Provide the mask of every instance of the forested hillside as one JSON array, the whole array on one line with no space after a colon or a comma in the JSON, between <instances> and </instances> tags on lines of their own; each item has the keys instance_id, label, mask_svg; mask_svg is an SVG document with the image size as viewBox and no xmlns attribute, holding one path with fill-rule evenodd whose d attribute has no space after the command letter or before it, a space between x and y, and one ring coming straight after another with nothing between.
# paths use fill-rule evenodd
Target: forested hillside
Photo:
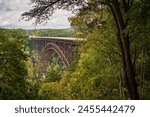
<instances>
[{"instance_id":1,"label":"forested hillside","mask_svg":"<svg viewBox=\"0 0 150 117\"><path fill-rule=\"evenodd\" d=\"M74 37L75 35L75 34L74 30L70 29L38 29L34 30L26 31L30 34L29 35L33 36L48 37Z\"/></svg>"}]
</instances>

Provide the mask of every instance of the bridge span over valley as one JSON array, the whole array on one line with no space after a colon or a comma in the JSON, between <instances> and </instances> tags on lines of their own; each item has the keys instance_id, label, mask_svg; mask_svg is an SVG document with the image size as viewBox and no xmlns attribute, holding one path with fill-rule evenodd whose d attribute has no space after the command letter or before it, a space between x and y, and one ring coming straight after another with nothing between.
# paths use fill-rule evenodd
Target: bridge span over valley
<instances>
[{"instance_id":1,"label":"bridge span over valley","mask_svg":"<svg viewBox=\"0 0 150 117\"><path fill-rule=\"evenodd\" d=\"M65 37L42 37L30 36L29 42L30 46L30 49L31 51L34 50L38 51L40 58L40 62L42 63L43 67L43 71L45 71L48 64L49 59L53 52L55 51L58 55L63 63L64 66L66 67L70 65L74 58L76 53L77 53L77 47L79 44L78 42L84 39L75 38Z\"/></svg>"}]
</instances>

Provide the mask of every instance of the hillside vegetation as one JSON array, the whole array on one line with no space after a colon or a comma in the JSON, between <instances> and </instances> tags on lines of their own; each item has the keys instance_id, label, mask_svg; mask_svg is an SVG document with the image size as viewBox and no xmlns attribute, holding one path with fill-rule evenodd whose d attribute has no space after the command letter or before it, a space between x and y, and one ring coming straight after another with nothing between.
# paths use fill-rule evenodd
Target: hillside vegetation
<instances>
[{"instance_id":1,"label":"hillside vegetation","mask_svg":"<svg viewBox=\"0 0 150 117\"><path fill-rule=\"evenodd\" d=\"M75 34L74 30L70 29L38 29L36 30L31 30L29 33L29 35L33 36L48 37L74 37L75 35Z\"/></svg>"}]
</instances>

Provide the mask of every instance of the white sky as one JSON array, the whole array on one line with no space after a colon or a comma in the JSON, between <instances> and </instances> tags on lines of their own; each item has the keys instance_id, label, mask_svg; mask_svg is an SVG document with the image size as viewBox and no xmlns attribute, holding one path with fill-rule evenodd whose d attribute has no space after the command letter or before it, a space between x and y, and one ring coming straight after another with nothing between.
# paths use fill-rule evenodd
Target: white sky
<instances>
[{"instance_id":1,"label":"white sky","mask_svg":"<svg viewBox=\"0 0 150 117\"><path fill-rule=\"evenodd\" d=\"M31 8L33 7L30 5L28 5L30 0L0 0L0 27L9 28L21 28L25 29L44 28L49 28L53 29L53 28L57 29L66 28L70 28L69 22L68 21L68 17L70 17L72 16L71 12L66 11L62 10L56 12L50 19L47 24L41 24L35 27L34 22L35 21L25 21L21 20L20 22L21 16L21 14L26 11L29 11L30 7Z\"/></svg>"}]
</instances>

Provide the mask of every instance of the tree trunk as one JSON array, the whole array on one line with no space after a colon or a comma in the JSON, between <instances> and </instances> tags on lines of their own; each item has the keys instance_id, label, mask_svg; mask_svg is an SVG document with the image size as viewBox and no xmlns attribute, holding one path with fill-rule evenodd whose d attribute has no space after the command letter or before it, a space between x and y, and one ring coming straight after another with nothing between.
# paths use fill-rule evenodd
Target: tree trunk
<instances>
[{"instance_id":1,"label":"tree trunk","mask_svg":"<svg viewBox=\"0 0 150 117\"><path fill-rule=\"evenodd\" d=\"M134 99L139 99L139 95L137 89L137 85L135 77L135 73L132 62L130 52L130 48L129 39L128 37L124 37L123 40L124 51L125 57L125 65L123 65L124 67L124 71L126 75L126 79L128 83L127 85L129 94L130 95L130 99L136 100Z\"/></svg>"},{"instance_id":2,"label":"tree trunk","mask_svg":"<svg viewBox=\"0 0 150 117\"><path fill-rule=\"evenodd\" d=\"M121 10L119 6L120 6L118 0L111 0L109 6L110 9L112 13L116 26L116 36L119 48L120 48L121 55L121 59L123 67L123 69L125 77L126 83L130 97L130 99L134 100L139 99L139 97L137 89L137 85L135 77L135 73L134 71L132 62L130 52L130 47L129 38L128 34L125 34L124 31L126 28L126 24L123 18L122 13L120 10Z\"/></svg>"}]
</instances>

